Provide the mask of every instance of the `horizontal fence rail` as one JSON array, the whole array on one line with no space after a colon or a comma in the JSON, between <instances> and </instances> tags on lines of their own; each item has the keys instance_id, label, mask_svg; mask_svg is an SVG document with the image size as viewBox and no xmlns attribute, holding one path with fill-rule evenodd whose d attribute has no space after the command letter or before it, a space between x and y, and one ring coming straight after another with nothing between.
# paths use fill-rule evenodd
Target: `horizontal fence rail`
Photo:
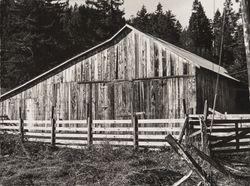
<instances>
[{"instance_id":1,"label":"horizontal fence rail","mask_svg":"<svg viewBox=\"0 0 250 186\"><path fill-rule=\"evenodd\" d=\"M117 146L121 145L143 147L158 147L169 146L165 139L166 135L171 133L174 137L178 138L182 129L185 119L138 119L137 118L133 120L93 120L92 125L88 125L88 120L24 120L0 120L0 131L17 134L20 133L20 125L23 125L23 136L29 141L33 141L51 143L56 143L53 145L82 146L88 145L88 140L91 136L93 144L100 144L108 142L109 144ZM90 126L92 130L89 130ZM88 132L91 131L91 134Z\"/></svg>"},{"instance_id":2,"label":"horizontal fence rail","mask_svg":"<svg viewBox=\"0 0 250 186\"><path fill-rule=\"evenodd\" d=\"M241 152L250 151L250 115L239 115L237 118L237 115L227 115L227 119L226 116L220 117L222 118L216 117L213 121L212 127L211 124L211 118L207 117L209 118L206 120L206 125L209 144L209 147L211 151L211 153L226 153ZM200 130L200 124L199 120L194 120L190 122L190 124L195 132Z\"/></svg>"}]
</instances>

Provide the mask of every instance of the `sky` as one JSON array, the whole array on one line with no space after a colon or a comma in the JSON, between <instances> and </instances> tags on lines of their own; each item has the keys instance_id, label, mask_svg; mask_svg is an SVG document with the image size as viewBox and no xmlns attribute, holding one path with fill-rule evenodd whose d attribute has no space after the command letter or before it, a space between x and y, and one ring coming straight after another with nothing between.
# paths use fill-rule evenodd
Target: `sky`
<instances>
[{"instance_id":1,"label":"sky","mask_svg":"<svg viewBox=\"0 0 250 186\"><path fill-rule=\"evenodd\" d=\"M189 19L191 15L192 11L192 5L194 0L124 0L124 5L123 7L125 11L125 16L128 20L133 14L135 16L138 11L140 10L143 5L145 5L148 12L152 12L156 10L156 7L159 2L163 5L163 10L171 10L172 12L180 22L184 28L185 27L188 26ZM224 1L226 0L200 0L200 1L204 8L205 12L209 19L212 19L214 14L214 10L215 10L219 9L222 13ZM69 0L70 4L74 5L75 3L80 4L84 3L86 1L84 0ZM235 1L233 1L235 10L238 10L239 4L240 3L235 3Z\"/></svg>"}]
</instances>

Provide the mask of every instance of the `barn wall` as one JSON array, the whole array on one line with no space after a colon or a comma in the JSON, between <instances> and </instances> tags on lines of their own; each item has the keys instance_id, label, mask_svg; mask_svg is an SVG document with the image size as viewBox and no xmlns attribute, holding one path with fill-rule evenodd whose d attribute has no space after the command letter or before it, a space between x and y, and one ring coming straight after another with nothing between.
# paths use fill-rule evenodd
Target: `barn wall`
<instances>
[{"instance_id":1,"label":"barn wall","mask_svg":"<svg viewBox=\"0 0 250 186\"><path fill-rule=\"evenodd\" d=\"M139 78L147 78L169 76L169 79L159 80L151 80L137 81L133 83L129 82L124 82L112 84L106 83L93 84L92 99L93 115L95 119L109 119L116 118L120 119L129 117L131 110L131 104L133 103L134 111L141 112L146 112L146 118L173 118L183 116L182 98L185 98L189 109L194 113L196 112L196 91L195 68L193 65L170 50L167 46L140 32L132 31L129 34L125 33L118 36L111 45L105 48L99 48L98 52L94 51L92 55L55 74L40 82L35 83L31 88L27 89L4 101L1 105L2 114L6 114L12 119L18 119L18 107L22 107L24 119L46 120L50 118L51 106L55 105L57 119L67 120L82 119L86 119L86 107L89 97L89 84L78 84L78 82L89 81L108 81L117 79L122 80L129 80ZM189 77L177 77L183 75L194 75ZM131 91L135 97L132 102Z\"/></svg>"},{"instance_id":2,"label":"barn wall","mask_svg":"<svg viewBox=\"0 0 250 186\"><path fill-rule=\"evenodd\" d=\"M238 113L237 98L237 92L239 88L239 83L231 79L220 76L219 81L218 91L217 102L215 110L216 110L223 113L225 112L232 113ZM197 69L197 108L198 113L203 113L204 105L205 100L208 100L208 105L211 109L213 107L213 103L215 94L216 80L216 74L210 71L203 68L199 69Z\"/></svg>"}]
</instances>

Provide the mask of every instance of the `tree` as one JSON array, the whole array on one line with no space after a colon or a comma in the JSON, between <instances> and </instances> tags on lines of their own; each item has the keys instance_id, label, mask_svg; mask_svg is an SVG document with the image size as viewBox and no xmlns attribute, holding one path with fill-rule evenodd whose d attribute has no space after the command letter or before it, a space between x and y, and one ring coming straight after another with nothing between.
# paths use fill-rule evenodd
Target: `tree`
<instances>
[{"instance_id":1,"label":"tree","mask_svg":"<svg viewBox=\"0 0 250 186\"><path fill-rule=\"evenodd\" d=\"M218 63L219 59L222 34L223 33L222 57L221 65L225 67L229 72L233 76L243 82L247 82L246 59L246 53L244 49L244 42L243 27L240 21L239 22L240 16L240 9L237 13L233 10L232 5L233 5L231 0L227 0L224 6L224 11L222 16L218 10L215 14L213 23L214 33L214 43L213 52L215 61Z\"/></svg>"},{"instance_id":2,"label":"tree","mask_svg":"<svg viewBox=\"0 0 250 186\"><path fill-rule=\"evenodd\" d=\"M12 88L27 81L37 75L57 65L73 55L83 51L99 43L108 38L112 35L125 24L124 13L120 8L123 3L123 0L111 0L107 1L101 0L88 0L86 5L70 7L67 1L63 0L2 0L0 5L1 11L0 17L1 21L0 27L1 29L1 62L4 61L3 66L1 63L1 69L4 74L1 74L1 78L4 79L2 86Z\"/></svg>"},{"instance_id":3,"label":"tree","mask_svg":"<svg viewBox=\"0 0 250 186\"><path fill-rule=\"evenodd\" d=\"M137 28L162 39L171 43L176 44L180 44L180 36L182 29L182 27L179 21L177 21L175 17L170 10L164 12L161 5L160 2L157 6L156 11L153 13L148 13L144 5L141 10L138 12L136 17L131 20L131 24Z\"/></svg>"},{"instance_id":4,"label":"tree","mask_svg":"<svg viewBox=\"0 0 250 186\"><path fill-rule=\"evenodd\" d=\"M137 12L136 17L132 20L132 24L135 25L136 25L136 27L140 30L144 30L145 32L149 32L150 27L149 29L150 22L149 24L150 18L150 14L148 13L146 8L145 5L143 5L140 11Z\"/></svg>"},{"instance_id":5,"label":"tree","mask_svg":"<svg viewBox=\"0 0 250 186\"><path fill-rule=\"evenodd\" d=\"M244 33L245 47L247 64L248 74L248 82L250 85L250 13L249 8L250 10L250 4L249 0L244 0L242 1L243 11L243 19ZM250 91L250 87L249 85L249 89Z\"/></svg>"},{"instance_id":6,"label":"tree","mask_svg":"<svg viewBox=\"0 0 250 186\"><path fill-rule=\"evenodd\" d=\"M62 19L67 2L63 3L53 0L16 0L11 2L10 6L1 7L1 9L5 9L5 20L3 21L2 36L5 42L4 51L4 72L3 82L4 86L12 88L23 83L46 70L54 66L66 58L71 54L67 52L67 33L64 32Z\"/></svg>"},{"instance_id":7,"label":"tree","mask_svg":"<svg viewBox=\"0 0 250 186\"><path fill-rule=\"evenodd\" d=\"M115 32L116 32L125 24L124 13L120 8L123 4L123 0L87 0L86 3L87 7L93 9L97 9L96 13L94 13L92 17L93 19L97 19L98 23L98 27L95 32L103 38L112 36Z\"/></svg>"},{"instance_id":8,"label":"tree","mask_svg":"<svg viewBox=\"0 0 250 186\"><path fill-rule=\"evenodd\" d=\"M221 40L222 24L222 19L221 14L219 10L218 9L215 13L213 23L213 37L214 35L213 44L213 56L215 61L218 62L219 60L220 48Z\"/></svg>"},{"instance_id":9,"label":"tree","mask_svg":"<svg viewBox=\"0 0 250 186\"><path fill-rule=\"evenodd\" d=\"M242 24L238 24L235 31L234 40L236 41L233 47L233 56L234 60L231 65L229 65L228 64L227 69L231 75L238 79L242 82L247 83L248 81L247 67L246 58L246 54L244 42L243 26Z\"/></svg>"},{"instance_id":10,"label":"tree","mask_svg":"<svg viewBox=\"0 0 250 186\"><path fill-rule=\"evenodd\" d=\"M197 0L195 0L193 3L193 11L189 21L189 26L188 31L191 39L194 51L200 55L205 56L209 53L211 52L212 46L212 31L211 26L209 20L205 14L203 7L199 1Z\"/></svg>"},{"instance_id":11,"label":"tree","mask_svg":"<svg viewBox=\"0 0 250 186\"><path fill-rule=\"evenodd\" d=\"M234 46L238 44L237 43L235 35L238 23L239 18L239 13L237 13L232 9L233 4L231 0L227 0L225 4L224 3L225 16L224 25L223 38L224 36L223 48L222 65L226 67L233 64L235 60L233 53Z\"/></svg>"}]
</instances>

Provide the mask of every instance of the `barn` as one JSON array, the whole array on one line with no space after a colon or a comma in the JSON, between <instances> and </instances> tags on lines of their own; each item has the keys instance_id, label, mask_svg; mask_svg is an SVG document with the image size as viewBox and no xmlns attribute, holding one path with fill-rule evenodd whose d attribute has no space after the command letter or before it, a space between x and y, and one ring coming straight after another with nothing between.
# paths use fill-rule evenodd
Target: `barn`
<instances>
[{"instance_id":1,"label":"barn","mask_svg":"<svg viewBox=\"0 0 250 186\"><path fill-rule=\"evenodd\" d=\"M50 119L51 108L54 106L56 119L61 120L79 120L86 119L87 110L90 108L92 113L93 119L125 119L131 117L131 113L137 112L142 113L143 117L152 119L157 118L181 118L184 114L182 100L185 99L189 114L203 113L203 109L204 101L207 100L210 107L212 106L217 75L218 73L220 77L216 110L223 112L234 113L241 112L242 104L248 100L248 96L242 94L242 86L240 82L228 74L226 69L196 55L162 40L138 30L129 25L125 25L122 29L115 34L112 38L66 61L22 85L0 96L0 107L1 111L0 115L6 115L11 119L18 119L19 115L18 110L20 106L22 109L23 118L27 120L46 120Z\"/></svg>"}]
</instances>

